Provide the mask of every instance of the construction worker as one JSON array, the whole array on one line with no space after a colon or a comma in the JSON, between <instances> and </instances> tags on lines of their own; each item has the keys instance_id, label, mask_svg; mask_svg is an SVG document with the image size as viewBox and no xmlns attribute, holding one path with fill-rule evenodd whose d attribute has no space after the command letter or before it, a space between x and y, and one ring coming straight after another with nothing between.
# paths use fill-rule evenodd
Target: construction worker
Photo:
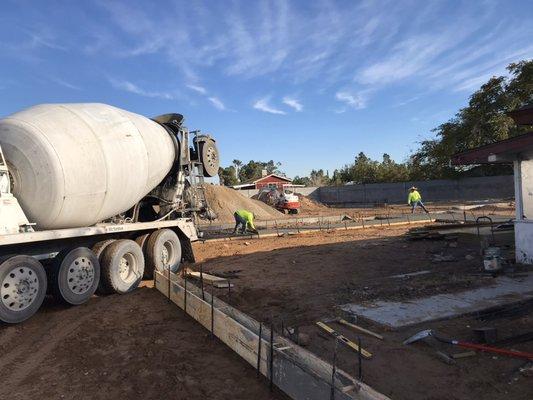
<instances>
[{"instance_id":1,"label":"construction worker","mask_svg":"<svg viewBox=\"0 0 533 400\"><path fill-rule=\"evenodd\" d=\"M242 226L240 233L243 234L248 230L256 234L259 234L255 227L253 222L255 217L253 213L243 209L237 210L234 214L235 222L235 226L233 234L236 234L238 227Z\"/></svg>"},{"instance_id":2,"label":"construction worker","mask_svg":"<svg viewBox=\"0 0 533 400\"><path fill-rule=\"evenodd\" d=\"M425 212L430 213L428 211L423 204L421 196L416 187L412 186L409 190L408 201L408 205L412 207L412 212L413 214L415 210L418 205L420 205Z\"/></svg>"}]
</instances>

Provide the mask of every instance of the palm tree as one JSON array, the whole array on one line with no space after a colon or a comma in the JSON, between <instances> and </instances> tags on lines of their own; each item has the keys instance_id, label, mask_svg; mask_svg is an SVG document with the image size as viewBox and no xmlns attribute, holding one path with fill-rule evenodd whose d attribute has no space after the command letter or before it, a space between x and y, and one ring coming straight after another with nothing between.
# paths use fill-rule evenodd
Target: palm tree
<instances>
[{"instance_id":1,"label":"palm tree","mask_svg":"<svg viewBox=\"0 0 533 400\"><path fill-rule=\"evenodd\" d=\"M232 162L234 166L235 169L236 179L240 182L239 176L240 168L243 164L242 161L238 160L239 159L234 159Z\"/></svg>"}]
</instances>

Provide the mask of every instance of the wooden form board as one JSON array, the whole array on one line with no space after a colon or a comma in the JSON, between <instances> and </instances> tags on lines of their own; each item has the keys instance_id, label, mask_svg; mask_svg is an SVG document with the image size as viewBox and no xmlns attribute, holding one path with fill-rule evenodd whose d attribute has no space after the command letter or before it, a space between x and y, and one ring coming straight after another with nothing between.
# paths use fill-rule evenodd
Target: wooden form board
<instances>
[{"instance_id":1,"label":"wooden form board","mask_svg":"<svg viewBox=\"0 0 533 400\"><path fill-rule=\"evenodd\" d=\"M155 271L155 286L164 295L207 329L213 328L213 334L255 368L257 368L259 341L261 340L261 352L259 360L259 369L261 374L270 379L270 330L265 325L259 338L259 322L227 304L205 291L203 300L201 290L188 279L186 281L174 274L170 274L170 282L166 275ZM331 381L333 366L281 336L274 335L272 379L275 385L294 400L322 400L331 398ZM388 398L352 377L337 368L335 377L334 396L336 400L360 399L365 400L388 400Z\"/></svg>"},{"instance_id":2,"label":"wooden form board","mask_svg":"<svg viewBox=\"0 0 533 400\"><path fill-rule=\"evenodd\" d=\"M234 285L230 283L228 279L212 275L206 273L202 273L197 271L193 271L189 269L185 271L188 277L194 278L199 280L203 279L204 283L214 286L216 288L227 288L231 285L232 288Z\"/></svg>"}]
</instances>

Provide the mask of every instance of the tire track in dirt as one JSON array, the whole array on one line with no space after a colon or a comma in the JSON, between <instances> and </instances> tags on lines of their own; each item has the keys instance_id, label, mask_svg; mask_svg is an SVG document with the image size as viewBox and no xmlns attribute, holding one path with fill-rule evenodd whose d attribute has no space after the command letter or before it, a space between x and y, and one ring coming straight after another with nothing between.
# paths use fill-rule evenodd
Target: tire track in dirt
<instances>
[{"instance_id":1,"label":"tire track in dirt","mask_svg":"<svg viewBox=\"0 0 533 400\"><path fill-rule=\"evenodd\" d=\"M46 325L51 328L45 337L39 337L31 343L23 343L18 346L19 350L7 354L2 356L2 369L0 373L4 382L9 382L9 385L13 387L19 384L37 368L54 351L55 347L70 335L84 323L94 315L98 310L89 311L85 309L80 317L80 312L75 312L59 326L52 321ZM33 334L27 337L35 337Z\"/></svg>"}]
</instances>

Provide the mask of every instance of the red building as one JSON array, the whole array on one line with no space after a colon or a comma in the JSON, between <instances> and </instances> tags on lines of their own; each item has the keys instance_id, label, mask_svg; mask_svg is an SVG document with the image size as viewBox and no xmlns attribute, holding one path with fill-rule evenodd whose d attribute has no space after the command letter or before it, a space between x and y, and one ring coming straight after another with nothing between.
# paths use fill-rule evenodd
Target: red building
<instances>
[{"instance_id":1,"label":"red building","mask_svg":"<svg viewBox=\"0 0 533 400\"><path fill-rule=\"evenodd\" d=\"M233 186L234 189L243 190L258 189L262 189L266 187L276 188L282 191L286 185L291 185L292 181L291 179L280 175L270 174L265 176L251 182L244 183L237 185Z\"/></svg>"}]
</instances>

